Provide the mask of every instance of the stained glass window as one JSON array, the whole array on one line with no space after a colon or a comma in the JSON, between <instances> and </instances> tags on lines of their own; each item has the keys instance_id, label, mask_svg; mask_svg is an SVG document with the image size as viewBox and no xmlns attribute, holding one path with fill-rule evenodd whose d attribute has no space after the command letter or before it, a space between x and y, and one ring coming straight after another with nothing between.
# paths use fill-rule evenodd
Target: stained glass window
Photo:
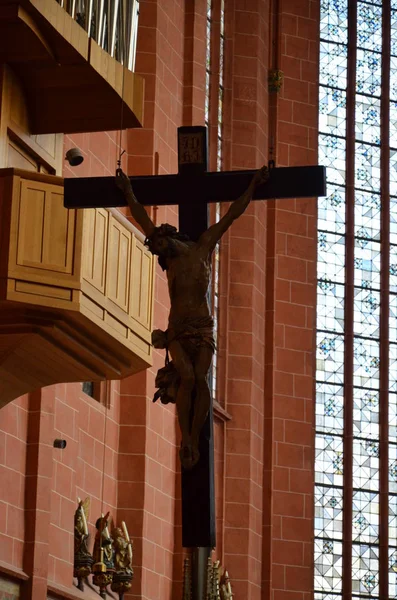
<instances>
[{"instance_id":1,"label":"stained glass window","mask_svg":"<svg viewBox=\"0 0 397 600\"><path fill-rule=\"evenodd\" d=\"M315 600L330 600L397 597L397 220L397 0L321 0L320 37L319 136L319 163L327 167L327 197L319 199L318 212L317 380L316 397Z\"/></svg>"}]
</instances>

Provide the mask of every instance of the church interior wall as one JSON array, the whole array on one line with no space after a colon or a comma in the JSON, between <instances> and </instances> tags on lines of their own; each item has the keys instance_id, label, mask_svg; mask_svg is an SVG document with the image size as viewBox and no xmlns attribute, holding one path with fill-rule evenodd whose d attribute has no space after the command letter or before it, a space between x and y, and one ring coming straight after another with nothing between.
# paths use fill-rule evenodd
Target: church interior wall
<instances>
[{"instance_id":1,"label":"church interior wall","mask_svg":"<svg viewBox=\"0 0 397 600\"><path fill-rule=\"evenodd\" d=\"M227 417L215 414L215 456L218 556L228 569L237 598L309 600L312 588L313 482L313 344L315 299L316 211L313 199L255 202L227 234L221 244L219 368L218 401ZM130 597L151 600L181 597L182 567L180 465L177 457L179 434L174 407L152 404L155 372L163 365L164 355L154 350L152 369L112 385L108 406L84 394L79 383L57 385L8 404L0 414L0 573L5 562L19 575L24 572L32 577L32 597L44 599L48 587L67 599L66 589L81 597L72 586L73 556L73 517L78 497L91 499L90 528L92 545L95 519L108 509L117 522L125 519L134 542L134 579ZM226 55L234 58L225 61L224 136L224 169L253 169L267 162L271 145L278 166L316 164L318 39L318 7L315 1L284 0L278 18L272 12L276 3L269 0L228 0L226 14ZM146 78L144 127L122 134L123 167L131 176L177 172L176 127L204 123L206 2L185 3L181 0L141 1L136 70ZM85 159L82 165L73 169L64 161L63 176L113 176L120 148L118 131L64 135L64 149L79 146ZM166 328L169 304L166 277L157 265L153 328ZM268 94L267 75L269 68L282 69L285 79L279 95ZM155 223L177 223L177 210L173 206L149 209ZM66 439L66 450L53 449L53 439ZM33 575L39 561L42 568ZM26 561L27 551L34 559Z\"/></svg>"}]
</instances>

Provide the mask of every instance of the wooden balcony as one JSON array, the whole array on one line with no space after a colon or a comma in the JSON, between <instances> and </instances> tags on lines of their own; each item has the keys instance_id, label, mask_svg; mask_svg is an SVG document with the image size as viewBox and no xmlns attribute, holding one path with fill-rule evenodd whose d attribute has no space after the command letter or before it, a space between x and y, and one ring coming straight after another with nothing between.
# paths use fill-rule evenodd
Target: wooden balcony
<instances>
[{"instance_id":1,"label":"wooden balcony","mask_svg":"<svg viewBox=\"0 0 397 600\"><path fill-rule=\"evenodd\" d=\"M60 382L120 379L151 366L151 344L154 268L153 258L143 244L143 236L115 209L68 210L63 207L63 179L55 177L11 169L1 169L0 177L0 407L15 398L37 388Z\"/></svg>"},{"instance_id":2,"label":"wooden balcony","mask_svg":"<svg viewBox=\"0 0 397 600\"><path fill-rule=\"evenodd\" d=\"M143 119L144 79L124 66L104 50L75 19L55 0L0 0L0 63L8 63L23 82L30 119L30 134L87 132L115 130L120 128L120 116L122 111L124 128L141 127Z\"/></svg>"}]
</instances>

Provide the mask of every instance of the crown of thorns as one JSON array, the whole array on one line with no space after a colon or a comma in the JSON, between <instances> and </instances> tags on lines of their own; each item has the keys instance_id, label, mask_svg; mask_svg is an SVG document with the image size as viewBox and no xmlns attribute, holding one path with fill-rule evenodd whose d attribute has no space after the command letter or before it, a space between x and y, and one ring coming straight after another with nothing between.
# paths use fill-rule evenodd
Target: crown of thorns
<instances>
[{"instance_id":1,"label":"crown of thorns","mask_svg":"<svg viewBox=\"0 0 397 600\"><path fill-rule=\"evenodd\" d=\"M175 227L166 223L156 227L150 236L146 237L144 244L146 245L151 252L155 238L159 236L166 237L170 237L174 239L177 239L181 241L187 241L190 239L187 235L179 233Z\"/></svg>"}]
</instances>

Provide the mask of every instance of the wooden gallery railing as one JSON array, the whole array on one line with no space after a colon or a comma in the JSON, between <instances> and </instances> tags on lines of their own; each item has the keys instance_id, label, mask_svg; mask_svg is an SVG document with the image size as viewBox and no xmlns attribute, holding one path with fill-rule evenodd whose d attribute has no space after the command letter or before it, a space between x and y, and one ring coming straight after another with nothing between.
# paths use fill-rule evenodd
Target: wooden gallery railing
<instances>
[{"instance_id":1,"label":"wooden gallery railing","mask_svg":"<svg viewBox=\"0 0 397 600\"><path fill-rule=\"evenodd\" d=\"M28 391L58 382L118 379L145 369L152 364L150 339L152 324L154 269L153 258L143 244L143 236L115 209L66 210L63 206L63 180L56 177L11 169L2 169L0 176L0 406Z\"/></svg>"}]
</instances>

